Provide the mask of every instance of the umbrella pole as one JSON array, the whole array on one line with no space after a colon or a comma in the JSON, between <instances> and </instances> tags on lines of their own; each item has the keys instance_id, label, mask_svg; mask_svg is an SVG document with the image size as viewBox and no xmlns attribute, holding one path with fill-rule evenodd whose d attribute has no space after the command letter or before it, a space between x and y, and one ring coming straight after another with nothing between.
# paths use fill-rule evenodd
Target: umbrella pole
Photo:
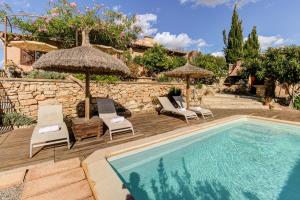
<instances>
[{"instance_id":1,"label":"umbrella pole","mask_svg":"<svg viewBox=\"0 0 300 200\"><path fill-rule=\"evenodd\" d=\"M187 83L186 86L186 99L187 109L189 109L190 105L189 99L190 91L190 79L189 74L186 78Z\"/></svg>"},{"instance_id":2,"label":"umbrella pole","mask_svg":"<svg viewBox=\"0 0 300 200\"><path fill-rule=\"evenodd\" d=\"M90 74L88 70L86 73L85 89L85 118L88 119L89 119L90 115L90 87L89 89L90 85Z\"/></svg>"}]
</instances>

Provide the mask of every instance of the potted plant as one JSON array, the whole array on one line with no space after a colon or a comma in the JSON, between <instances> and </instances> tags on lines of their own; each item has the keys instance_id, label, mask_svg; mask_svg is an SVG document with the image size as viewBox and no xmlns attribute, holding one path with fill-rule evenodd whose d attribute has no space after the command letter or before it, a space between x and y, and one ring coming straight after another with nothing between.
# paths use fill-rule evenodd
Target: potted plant
<instances>
[{"instance_id":1,"label":"potted plant","mask_svg":"<svg viewBox=\"0 0 300 200\"><path fill-rule=\"evenodd\" d=\"M272 101L272 98L270 97L265 97L263 100L263 104L267 106L271 106L270 105Z\"/></svg>"},{"instance_id":2,"label":"potted plant","mask_svg":"<svg viewBox=\"0 0 300 200\"><path fill-rule=\"evenodd\" d=\"M25 128L28 127L34 123L34 120L31 118L19 113L15 112L10 112L12 113L4 113L2 120L4 126L11 126L15 129L21 128Z\"/></svg>"}]
</instances>

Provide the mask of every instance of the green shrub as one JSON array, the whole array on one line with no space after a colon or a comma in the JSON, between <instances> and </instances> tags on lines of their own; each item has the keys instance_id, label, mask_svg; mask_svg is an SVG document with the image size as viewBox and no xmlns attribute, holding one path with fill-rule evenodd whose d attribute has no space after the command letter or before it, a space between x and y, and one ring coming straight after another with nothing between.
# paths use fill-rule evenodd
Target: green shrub
<instances>
[{"instance_id":1,"label":"green shrub","mask_svg":"<svg viewBox=\"0 0 300 200\"><path fill-rule=\"evenodd\" d=\"M133 62L136 64L141 65L143 65L143 57L141 56L137 56L133 58Z\"/></svg>"},{"instance_id":2,"label":"green shrub","mask_svg":"<svg viewBox=\"0 0 300 200\"><path fill-rule=\"evenodd\" d=\"M199 82L198 82L195 87L197 88L195 89L202 89L203 88L203 84Z\"/></svg>"},{"instance_id":3,"label":"green shrub","mask_svg":"<svg viewBox=\"0 0 300 200\"><path fill-rule=\"evenodd\" d=\"M120 80L117 76L109 75L92 75L91 78L91 80L98 82L110 83L114 83L120 81ZM85 74L75 74L74 77L78 79L83 81L84 79L85 81Z\"/></svg>"},{"instance_id":4,"label":"green shrub","mask_svg":"<svg viewBox=\"0 0 300 200\"><path fill-rule=\"evenodd\" d=\"M63 73L53 72L44 71L40 70L34 70L30 72L29 72L26 77L26 78L39 79L65 79L67 75L68 74Z\"/></svg>"},{"instance_id":5,"label":"green shrub","mask_svg":"<svg viewBox=\"0 0 300 200\"><path fill-rule=\"evenodd\" d=\"M85 80L85 75L83 74L74 74L73 76L78 79L82 81Z\"/></svg>"},{"instance_id":6,"label":"green shrub","mask_svg":"<svg viewBox=\"0 0 300 200\"><path fill-rule=\"evenodd\" d=\"M11 112L13 113L4 113L4 114L2 119L3 125L8 126L27 126L33 124L35 121L31 118L22 114L15 112Z\"/></svg>"},{"instance_id":7,"label":"green shrub","mask_svg":"<svg viewBox=\"0 0 300 200\"><path fill-rule=\"evenodd\" d=\"M295 109L300 110L300 95L296 97L295 96L294 103L294 108L297 108Z\"/></svg>"},{"instance_id":8,"label":"green shrub","mask_svg":"<svg viewBox=\"0 0 300 200\"><path fill-rule=\"evenodd\" d=\"M168 96L171 96L169 97L174 96L180 96L182 92L180 88L173 87L171 88L170 89L168 93Z\"/></svg>"},{"instance_id":9,"label":"green shrub","mask_svg":"<svg viewBox=\"0 0 300 200\"><path fill-rule=\"evenodd\" d=\"M170 82L172 79L171 78L166 76L167 75L162 74L158 75L158 77L156 79L156 81L161 82Z\"/></svg>"},{"instance_id":10,"label":"green shrub","mask_svg":"<svg viewBox=\"0 0 300 200\"><path fill-rule=\"evenodd\" d=\"M117 76L109 75L95 75L91 77L91 79L96 81L99 82L110 83L114 83L120 81L120 80Z\"/></svg>"}]
</instances>

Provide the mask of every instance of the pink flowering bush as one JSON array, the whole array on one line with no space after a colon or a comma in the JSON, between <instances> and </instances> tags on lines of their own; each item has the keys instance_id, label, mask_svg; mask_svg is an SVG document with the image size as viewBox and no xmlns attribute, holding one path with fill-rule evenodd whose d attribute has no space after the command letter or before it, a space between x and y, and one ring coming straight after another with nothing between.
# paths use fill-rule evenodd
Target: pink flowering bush
<instances>
[{"instance_id":1,"label":"pink flowering bush","mask_svg":"<svg viewBox=\"0 0 300 200\"><path fill-rule=\"evenodd\" d=\"M30 33L37 41L45 41L50 39L54 39L57 42L61 43L60 47L67 48L74 47L75 41L76 31L82 31L83 29L87 29L91 30L90 35L90 39L92 43L107 45L121 49L126 48L131 41L137 38L137 34L140 32L140 28L135 25L135 16L127 16L122 13L116 11L104 9L104 6L90 1L85 1L89 4L80 8L75 1L61 0L49 0L49 8L47 13L43 14L44 17L35 18L34 21L21 18L14 21L15 24L25 33Z\"/></svg>"},{"instance_id":2,"label":"pink flowering bush","mask_svg":"<svg viewBox=\"0 0 300 200\"><path fill-rule=\"evenodd\" d=\"M69 6L73 8L77 7L77 4L74 2L72 2L68 5L71 5Z\"/></svg>"}]
</instances>

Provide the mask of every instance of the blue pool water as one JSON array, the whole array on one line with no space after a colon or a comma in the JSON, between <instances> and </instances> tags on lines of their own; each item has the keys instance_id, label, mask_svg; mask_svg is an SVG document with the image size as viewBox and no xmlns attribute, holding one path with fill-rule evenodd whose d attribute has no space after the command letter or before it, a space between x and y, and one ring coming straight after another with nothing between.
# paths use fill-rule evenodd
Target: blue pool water
<instances>
[{"instance_id":1,"label":"blue pool water","mask_svg":"<svg viewBox=\"0 0 300 200\"><path fill-rule=\"evenodd\" d=\"M264 121L245 119L220 126L201 133L178 139L168 143L141 151L108 159L110 163L136 200L194 200L198 199L211 200L225 200L229 199L240 200L246 199L253 200L296 200L300 198L300 127Z\"/></svg>"}]
</instances>

